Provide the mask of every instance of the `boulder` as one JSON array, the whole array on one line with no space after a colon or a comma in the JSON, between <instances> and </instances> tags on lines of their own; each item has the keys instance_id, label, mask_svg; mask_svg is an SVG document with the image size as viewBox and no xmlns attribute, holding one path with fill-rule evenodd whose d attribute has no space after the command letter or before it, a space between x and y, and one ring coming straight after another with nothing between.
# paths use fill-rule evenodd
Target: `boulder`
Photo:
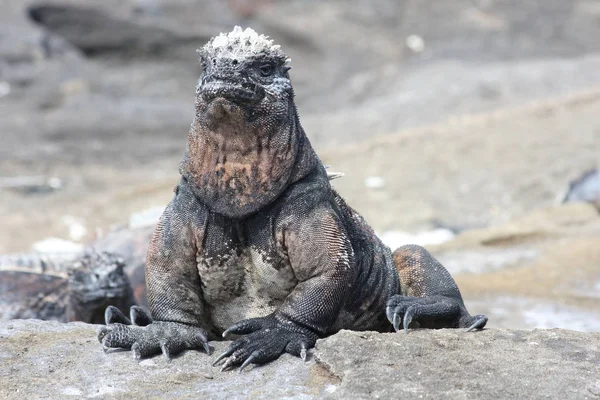
<instances>
[{"instance_id":1,"label":"boulder","mask_svg":"<svg viewBox=\"0 0 600 400\"><path fill-rule=\"evenodd\" d=\"M557 329L532 331L487 329L481 332L467 333L460 330L413 330L408 334L342 331L328 338L318 341L307 362L288 355L266 365L250 368L239 375L236 371L220 372L220 368L211 365L216 355L225 349L229 342L212 342L213 353L210 357L201 352L188 351L168 362L160 356L136 362L127 351L115 351L105 354L95 337L98 326L76 323L65 324L32 320L0 322L0 397L9 399L36 398L195 398L208 397L218 399L271 397L276 398L449 398L454 399L557 398L583 399L600 397L600 334Z\"/></svg>"}]
</instances>

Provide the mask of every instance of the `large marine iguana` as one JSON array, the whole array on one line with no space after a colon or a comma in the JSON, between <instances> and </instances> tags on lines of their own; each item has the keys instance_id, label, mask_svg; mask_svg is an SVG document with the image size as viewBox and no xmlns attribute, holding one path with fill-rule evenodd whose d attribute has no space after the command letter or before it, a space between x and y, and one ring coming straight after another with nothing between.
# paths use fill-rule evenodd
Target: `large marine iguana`
<instances>
[{"instance_id":1,"label":"large marine iguana","mask_svg":"<svg viewBox=\"0 0 600 400\"><path fill-rule=\"evenodd\" d=\"M463 327L469 330L484 327L488 317L468 314L458 288L446 269L421 246L403 246L392 254L367 224L331 187L325 170L300 125L289 75L290 61L279 47L266 37L248 29L236 27L232 32L214 37L199 51L203 70L196 89L195 116L189 133L185 156L180 166L181 180L174 196L158 223L147 253L146 276L150 315L134 308L129 319L113 307L106 310L106 325L99 330L98 338L105 348L131 348L135 359L162 352L167 357L184 349L209 348L206 340L240 334L214 363L226 358L222 368L269 362L285 352L304 357L317 340L341 329L390 331L417 325L428 328Z\"/></svg>"}]
</instances>

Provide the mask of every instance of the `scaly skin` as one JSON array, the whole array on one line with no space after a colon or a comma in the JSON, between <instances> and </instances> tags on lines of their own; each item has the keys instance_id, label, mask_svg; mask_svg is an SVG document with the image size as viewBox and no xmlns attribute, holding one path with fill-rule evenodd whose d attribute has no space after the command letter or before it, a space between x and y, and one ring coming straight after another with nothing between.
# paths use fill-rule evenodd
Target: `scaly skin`
<instances>
[{"instance_id":1,"label":"scaly skin","mask_svg":"<svg viewBox=\"0 0 600 400\"><path fill-rule=\"evenodd\" d=\"M341 329L390 331L414 323L433 328L450 327L482 328L488 319L482 316L470 317L454 282L446 270L423 249L417 246L400 248L393 256L361 217L331 188L324 168L311 146L299 122L288 72L289 61L279 47L250 29L243 31L237 27L231 33L213 38L200 52L204 69L196 90L196 113L188 138L187 150L180 168L182 178L175 196L162 216L149 246L146 271L148 298L153 321L146 324L129 324L110 309L99 337L105 349L117 347L132 349L136 358L161 352L166 355L188 348L207 348L206 339L241 334L215 362L227 358L222 368L269 362L285 352L304 357L317 340Z\"/></svg>"}]
</instances>

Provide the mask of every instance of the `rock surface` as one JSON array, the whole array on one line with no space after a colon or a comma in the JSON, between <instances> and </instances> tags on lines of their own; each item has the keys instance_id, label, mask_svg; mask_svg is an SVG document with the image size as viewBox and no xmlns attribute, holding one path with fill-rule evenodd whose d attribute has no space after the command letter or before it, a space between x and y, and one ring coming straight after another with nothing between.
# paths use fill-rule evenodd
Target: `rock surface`
<instances>
[{"instance_id":1,"label":"rock surface","mask_svg":"<svg viewBox=\"0 0 600 400\"><path fill-rule=\"evenodd\" d=\"M168 363L160 356L137 363L128 352L115 352L105 355L95 337L97 326L78 323L63 324L33 320L0 322L0 398L14 399L31 398L189 398L209 397L219 399L244 398L295 398L302 399L325 398L403 398L499 399L514 398L590 399L600 397L600 333L582 333L559 329L526 331L490 329L470 334L457 330L414 330L407 335L344 331L320 341L307 363L286 354L275 362L248 370L241 374L234 371L222 372L210 365L215 356L189 351ZM223 351L228 342L213 342L214 354Z\"/></svg>"},{"instance_id":2,"label":"rock surface","mask_svg":"<svg viewBox=\"0 0 600 400\"><path fill-rule=\"evenodd\" d=\"M447 123L420 129L406 131L372 140L368 143L354 144L321 152L320 157L324 162L345 173L345 177L332 183L350 204L359 210L371 225L380 230L409 227L423 229L450 227L458 230L500 224L539 208L551 206L563 196L569 182L597 165L600 160L598 154L600 147L600 86L592 90L519 108L500 110L492 113L454 119ZM369 188L361 184L368 176L379 176L386 182L382 188Z\"/></svg>"},{"instance_id":3,"label":"rock surface","mask_svg":"<svg viewBox=\"0 0 600 400\"><path fill-rule=\"evenodd\" d=\"M558 327L586 331L600 331L600 215L593 205L585 203L571 203L564 205L543 208L505 223L486 228L466 230L447 243L428 247L455 277L470 310L488 315L490 319L489 327L516 328L543 328Z\"/></svg>"}]
</instances>

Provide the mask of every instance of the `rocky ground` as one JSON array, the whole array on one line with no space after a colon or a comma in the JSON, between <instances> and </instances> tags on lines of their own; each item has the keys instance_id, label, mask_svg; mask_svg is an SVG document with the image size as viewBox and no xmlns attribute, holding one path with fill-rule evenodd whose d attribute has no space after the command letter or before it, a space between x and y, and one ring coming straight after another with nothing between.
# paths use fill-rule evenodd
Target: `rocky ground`
<instances>
[{"instance_id":1,"label":"rocky ground","mask_svg":"<svg viewBox=\"0 0 600 400\"><path fill-rule=\"evenodd\" d=\"M600 163L600 6L594 0L551 0L523 2L515 0L309 1L227 1L157 0L57 1L3 0L0 25L0 254L30 251L34 243L52 236L82 244L105 234L113 226L135 221L133 214L162 207L170 200L192 113L193 90L199 71L195 50L213 35L239 24L270 34L292 58L292 71L302 123L324 162L347 174L333 185L382 234L399 231L415 234L443 227L454 239L428 247L455 276L471 311L490 315L490 330L471 336L452 331L416 332L407 336L343 333L320 342L312 360L305 365L289 357L239 376L210 368L207 356L190 352L167 365L159 358L136 364L123 352L108 358L100 352L89 325L7 321L0 324L0 358L10 360L0 370L0 397L54 397L73 396L122 397L130 393L195 397L202 393L261 395L263 386L280 397L388 396L399 393L412 397L582 398L600 396L600 386L587 371L598 372L597 335L558 330L525 332L502 329L560 328L600 332L600 217L597 208L586 204L559 205L569 182ZM141 374L150 374L156 379L140 381Z\"/></svg>"},{"instance_id":2,"label":"rocky ground","mask_svg":"<svg viewBox=\"0 0 600 400\"><path fill-rule=\"evenodd\" d=\"M216 353L223 352L228 342L212 342L213 355L189 351L167 363L161 356L137 362L129 352L112 352L105 355L95 337L97 326L78 323L63 324L30 320L0 322L0 361L0 397L8 399L37 398L187 398L208 397L218 399L271 397L300 399L395 398L501 399L512 398L592 399L600 397L600 334L576 332L558 329L525 331L489 329L481 332L469 333L457 330L411 331L408 335L343 331L319 342L306 363L288 354L267 365L252 368L239 374L235 371L220 372L220 368L211 365Z\"/></svg>"}]
</instances>

